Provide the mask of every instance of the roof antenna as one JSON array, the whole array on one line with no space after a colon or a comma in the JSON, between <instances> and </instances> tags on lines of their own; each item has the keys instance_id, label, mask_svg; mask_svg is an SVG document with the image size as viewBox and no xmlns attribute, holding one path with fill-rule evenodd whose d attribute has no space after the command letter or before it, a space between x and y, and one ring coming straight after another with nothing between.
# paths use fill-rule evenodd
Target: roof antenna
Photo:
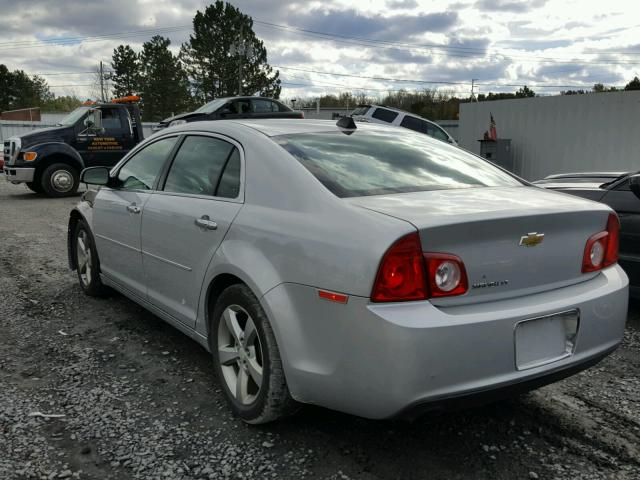
<instances>
[{"instance_id":1,"label":"roof antenna","mask_svg":"<svg viewBox=\"0 0 640 480\"><path fill-rule=\"evenodd\" d=\"M339 128L350 130L356 130L357 128L355 122L352 117L348 116L346 116L339 119L336 124ZM349 135L353 133L353 131L349 131L351 132L342 132Z\"/></svg>"}]
</instances>

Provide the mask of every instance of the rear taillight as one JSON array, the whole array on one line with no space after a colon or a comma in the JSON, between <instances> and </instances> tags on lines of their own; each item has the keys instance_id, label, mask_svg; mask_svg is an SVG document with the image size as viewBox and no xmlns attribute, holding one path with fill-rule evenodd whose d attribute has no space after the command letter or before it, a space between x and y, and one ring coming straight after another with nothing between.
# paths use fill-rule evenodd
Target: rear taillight
<instances>
[{"instance_id":1,"label":"rear taillight","mask_svg":"<svg viewBox=\"0 0 640 480\"><path fill-rule=\"evenodd\" d=\"M460 295L466 293L468 286L466 271L463 263L460 258L454 255L437 253L425 253L424 256L427 268L427 275L430 297L439 297Z\"/></svg>"},{"instance_id":2,"label":"rear taillight","mask_svg":"<svg viewBox=\"0 0 640 480\"><path fill-rule=\"evenodd\" d=\"M606 230L592 235L587 241L584 252L582 266L582 273L597 271L614 264L618 261L618 250L620 225L617 215L611 213L608 218Z\"/></svg>"},{"instance_id":3,"label":"rear taillight","mask_svg":"<svg viewBox=\"0 0 640 480\"><path fill-rule=\"evenodd\" d=\"M459 295L467 292L468 284L465 268L460 258L450 254L430 253L423 253L418 232L406 235L394 243L385 254L381 262L371 296L372 302L390 302L424 300L428 298Z\"/></svg>"}]
</instances>

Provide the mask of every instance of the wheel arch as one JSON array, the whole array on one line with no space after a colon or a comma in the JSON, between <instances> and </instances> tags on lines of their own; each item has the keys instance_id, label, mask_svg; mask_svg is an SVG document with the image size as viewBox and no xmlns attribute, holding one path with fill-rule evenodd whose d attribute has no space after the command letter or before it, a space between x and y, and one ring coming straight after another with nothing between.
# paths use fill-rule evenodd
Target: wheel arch
<instances>
[{"instance_id":1,"label":"wheel arch","mask_svg":"<svg viewBox=\"0 0 640 480\"><path fill-rule=\"evenodd\" d=\"M71 210L68 221L67 238L67 245L68 263L69 267L73 272L77 267L75 256L73 250L73 242L74 238L73 236L78 223L82 220L87 225L92 235L91 228L92 211L87 202L83 201Z\"/></svg>"}]
</instances>

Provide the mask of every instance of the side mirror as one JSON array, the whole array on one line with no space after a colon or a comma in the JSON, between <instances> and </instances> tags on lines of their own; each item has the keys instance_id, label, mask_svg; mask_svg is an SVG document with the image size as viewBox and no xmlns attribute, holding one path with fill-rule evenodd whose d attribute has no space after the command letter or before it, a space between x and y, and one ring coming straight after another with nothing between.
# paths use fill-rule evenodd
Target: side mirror
<instances>
[{"instance_id":1,"label":"side mirror","mask_svg":"<svg viewBox=\"0 0 640 480\"><path fill-rule=\"evenodd\" d=\"M629 186L631 191L640 199L640 174L632 175L629 179Z\"/></svg>"},{"instance_id":2,"label":"side mirror","mask_svg":"<svg viewBox=\"0 0 640 480\"><path fill-rule=\"evenodd\" d=\"M109 174L110 170L106 167L98 166L96 167L92 167L86 168L81 172L80 177L80 182L83 183L95 185L108 185L109 181Z\"/></svg>"}]
</instances>

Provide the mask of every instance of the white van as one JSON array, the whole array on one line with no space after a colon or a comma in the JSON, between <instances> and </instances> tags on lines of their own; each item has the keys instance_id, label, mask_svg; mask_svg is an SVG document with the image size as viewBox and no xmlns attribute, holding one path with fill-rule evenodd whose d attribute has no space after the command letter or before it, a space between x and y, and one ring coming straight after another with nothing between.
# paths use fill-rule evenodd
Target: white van
<instances>
[{"instance_id":1,"label":"white van","mask_svg":"<svg viewBox=\"0 0 640 480\"><path fill-rule=\"evenodd\" d=\"M422 133L457 146L457 143L444 129L435 123L413 114L397 109L375 105L363 105L356 108L351 114L355 121L370 122L374 123L387 124L403 127Z\"/></svg>"}]
</instances>

